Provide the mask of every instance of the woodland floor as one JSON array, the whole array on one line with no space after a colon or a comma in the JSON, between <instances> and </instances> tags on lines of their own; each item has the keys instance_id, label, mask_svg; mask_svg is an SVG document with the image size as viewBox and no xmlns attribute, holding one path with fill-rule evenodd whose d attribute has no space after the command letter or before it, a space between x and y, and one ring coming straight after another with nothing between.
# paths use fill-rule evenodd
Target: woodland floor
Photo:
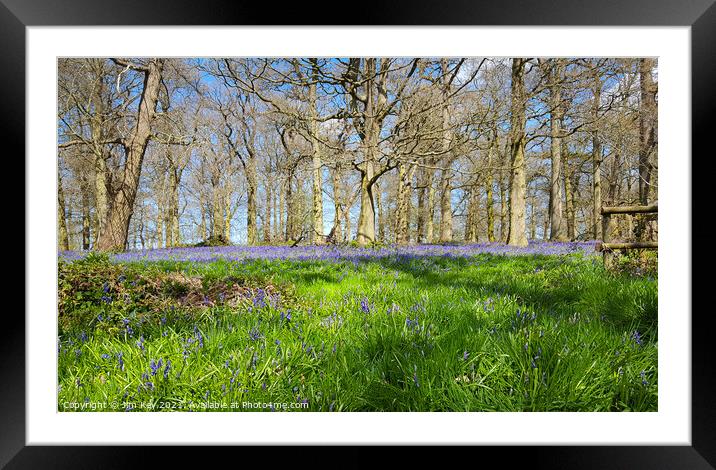
<instances>
[{"instance_id":1,"label":"woodland floor","mask_svg":"<svg viewBox=\"0 0 716 470\"><path fill-rule=\"evenodd\" d=\"M291 257L285 247L262 247L264 256L232 255L231 248L192 248L107 256L62 254L59 259L58 410L137 411L535 411L657 411L657 281L655 268L643 267L607 272L587 244L543 245L531 251L447 248L369 251L325 247Z\"/></svg>"}]
</instances>

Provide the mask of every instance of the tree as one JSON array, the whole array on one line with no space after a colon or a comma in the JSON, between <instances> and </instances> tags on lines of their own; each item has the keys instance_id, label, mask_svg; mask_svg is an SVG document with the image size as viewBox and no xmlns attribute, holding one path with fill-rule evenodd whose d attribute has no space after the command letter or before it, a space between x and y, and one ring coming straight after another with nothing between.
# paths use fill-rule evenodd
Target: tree
<instances>
[{"instance_id":1,"label":"tree","mask_svg":"<svg viewBox=\"0 0 716 470\"><path fill-rule=\"evenodd\" d=\"M128 229L134 206L144 155L151 136L152 124L155 116L164 64L164 59L150 59L145 66L120 59L112 59L117 65L140 72L144 75L144 84L141 94L134 127L126 139L122 139L121 145L125 155L125 162L124 171L119 186L110 196L109 205L105 219L104 228L100 234L97 244L98 250L124 250L127 246Z\"/></svg>"},{"instance_id":2,"label":"tree","mask_svg":"<svg viewBox=\"0 0 716 470\"><path fill-rule=\"evenodd\" d=\"M566 226L563 220L562 193L562 133L561 124L563 117L563 107L561 89L565 64L564 59L553 59L549 61L551 78L550 89L550 115L551 137L550 146L551 160L550 196L549 201L550 239L554 241L563 241L567 240Z\"/></svg>"},{"instance_id":3,"label":"tree","mask_svg":"<svg viewBox=\"0 0 716 470\"><path fill-rule=\"evenodd\" d=\"M524 69L527 59L515 58L512 62L511 109L510 146L511 163L510 194L510 213L508 243L510 245L523 247L528 245L526 230L526 183L525 144L526 104L527 100L524 82Z\"/></svg>"}]
</instances>

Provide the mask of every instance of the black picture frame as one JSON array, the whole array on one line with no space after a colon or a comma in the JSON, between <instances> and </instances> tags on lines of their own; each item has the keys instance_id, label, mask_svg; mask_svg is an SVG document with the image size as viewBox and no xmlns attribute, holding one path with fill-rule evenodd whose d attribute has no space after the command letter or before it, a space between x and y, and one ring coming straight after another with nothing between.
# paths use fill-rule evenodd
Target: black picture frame
<instances>
[{"instance_id":1,"label":"black picture frame","mask_svg":"<svg viewBox=\"0 0 716 470\"><path fill-rule=\"evenodd\" d=\"M19 166L17 171L25 174L24 160L16 156L25 153L25 90L26 26L188 25L261 25L316 24L319 11L327 12L332 16L323 20L330 25L431 25L449 26L472 25L557 26L691 26L692 98L692 131L692 147L707 149L712 140L711 114L715 108L716 70L716 7L713 0L632 0L617 2L594 2L590 0L553 0L549 2L526 0L504 0L488 3L464 0L433 2L428 0L396 1L369 8L363 3L337 3L297 2L281 7L257 3L205 0L199 3L187 0L131 1L81 0L0 0L0 94L3 111L0 116L3 141L15 144L14 160ZM716 393L709 310L692 308L692 312L668 312L672 314L692 315L692 371L691 446L601 446L485 447L467 450L484 463L495 457L511 466L562 468L684 468L695 469L716 467ZM11 468L121 468L156 458L165 459L165 452L120 446L26 446L25 399L25 322L23 316L5 309L0 344L0 466ZM373 457L358 447L340 449L341 463L330 466L373 462ZM206 461L205 452L188 446L176 446L169 453L187 464L192 460ZM425 458L421 449L401 451L402 464L407 465ZM271 452L270 465L275 466L277 457L295 461L302 452L290 449L286 452ZM692 215L709 200L692 196ZM693 287L708 281L692 274L692 293L700 290ZM225 447L210 451L213 458L220 452L230 454L237 451ZM7 163L11 153L3 151Z\"/></svg>"}]
</instances>

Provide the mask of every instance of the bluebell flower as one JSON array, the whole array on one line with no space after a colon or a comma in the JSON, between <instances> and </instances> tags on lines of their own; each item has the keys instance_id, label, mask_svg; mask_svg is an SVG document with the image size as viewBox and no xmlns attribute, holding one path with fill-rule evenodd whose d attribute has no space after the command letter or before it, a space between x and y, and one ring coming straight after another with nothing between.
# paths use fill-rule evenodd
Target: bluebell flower
<instances>
[{"instance_id":1,"label":"bluebell flower","mask_svg":"<svg viewBox=\"0 0 716 470\"><path fill-rule=\"evenodd\" d=\"M631 337L637 345L641 346L643 343L641 336L639 332L635 330L632 334Z\"/></svg>"},{"instance_id":2,"label":"bluebell flower","mask_svg":"<svg viewBox=\"0 0 716 470\"><path fill-rule=\"evenodd\" d=\"M204 340L203 336L197 326L195 325L194 327L194 331L197 338L199 347L202 348L203 348L204 344Z\"/></svg>"},{"instance_id":3,"label":"bluebell flower","mask_svg":"<svg viewBox=\"0 0 716 470\"><path fill-rule=\"evenodd\" d=\"M162 366L162 360L160 359L157 363L153 360L150 361L150 365L151 375L154 376Z\"/></svg>"},{"instance_id":4,"label":"bluebell flower","mask_svg":"<svg viewBox=\"0 0 716 470\"><path fill-rule=\"evenodd\" d=\"M169 372L171 368L171 360L167 360L163 373L164 378L167 379L168 377Z\"/></svg>"},{"instance_id":5,"label":"bluebell flower","mask_svg":"<svg viewBox=\"0 0 716 470\"><path fill-rule=\"evenodd\" d=\"M251 340L255 341L261 338L262 336L258 328L255 327L251 329L249 333L249 336Z\"/></svg>"}]
</instances>

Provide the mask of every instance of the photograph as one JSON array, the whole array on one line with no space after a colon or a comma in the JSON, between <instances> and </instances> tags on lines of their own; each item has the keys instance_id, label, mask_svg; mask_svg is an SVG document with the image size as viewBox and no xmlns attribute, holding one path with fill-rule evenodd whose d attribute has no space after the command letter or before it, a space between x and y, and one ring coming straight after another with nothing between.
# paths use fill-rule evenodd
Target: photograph
<instances>
[{"instance_id":1,"label":"photograph","mask_svg":"<svg viewBox=\"0 0 716 470\"><path fill-rule=\"evenodd\" d=\"M342 56L331 57L56 56L56 159L49 151L45 165L56 174L56 332L57 412L648 412L655 416L659 409L658 316L659 57L650 56Z\"/></svg>"}]
</instances>

